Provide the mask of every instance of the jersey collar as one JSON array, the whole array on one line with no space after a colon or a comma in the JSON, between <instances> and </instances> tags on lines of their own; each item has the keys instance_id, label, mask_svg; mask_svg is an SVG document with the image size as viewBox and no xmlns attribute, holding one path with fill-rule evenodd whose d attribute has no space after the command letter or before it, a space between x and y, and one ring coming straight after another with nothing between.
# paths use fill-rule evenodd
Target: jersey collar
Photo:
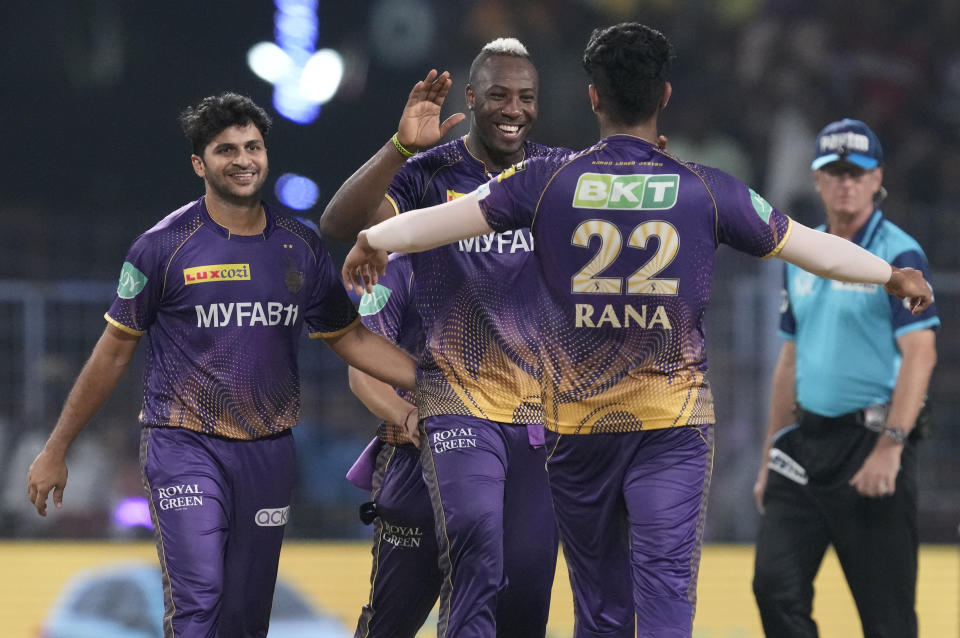
<instances>
[{"instance_id":1,"label":"jersey collar","mask_svg":"<svg viewBox=\"0 0 960 638\"><path fill-rule=\"evenodd\" d=\"M265 213L266 221L264 229L262 233L255 235L239 235L233 234L226 228L222 226L212 219L207 209L204 196L199 199L199 215L205 226L226 239L231 241L248 242L264 241L270 236L276 226L275 218L277 213L265 202L261 202Z\"/></svg>"},{"instance_id":2,"label":"jersey collar","mask_svg":"<svg viewBox=\"0 0 960 638\"><path fill-rule=\"evenodd\" d=\"M472 153L466 142L466 134L457 140L462 145L465 155L477 163L488 179L491 179L506 169L501 169L493 167L489 167L481 160ZM528 141L524 141L522 148L523 156L519 162L523 162L527 156L527 147Z\"/></svg>"},{"instance_id":3,"label":"jersey collar","mask_svg":"<svg viewBox=\"0 0 960 638\"><path fill-rule=\"evenodd\" d=\"M862 225L852 239L853 243L865 248L871 244L883 220L883 216L882 212L879 208L875 208L873 212L865 224Z\"/></svg>"}]
</instances>

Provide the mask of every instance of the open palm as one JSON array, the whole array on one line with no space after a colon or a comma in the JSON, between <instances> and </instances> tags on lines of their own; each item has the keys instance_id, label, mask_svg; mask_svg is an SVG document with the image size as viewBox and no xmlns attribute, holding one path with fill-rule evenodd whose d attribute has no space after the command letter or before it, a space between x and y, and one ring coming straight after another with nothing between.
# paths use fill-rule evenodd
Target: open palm
<instances>
[{"instance_id":1,"label":"open palm","mask_svg":"<svg viewBox=\"0 0 960 638\"><path fill-rule=\"evenodd\" d=\"M430 147L441 141L451 129L465 119L464 113L454 113L441 122L440 117L441 109L452 83L449 72L439 73L432 68L424 79L416 83L410 93L398 125L397 138L402 145L413 152Z\"/></svg>"}]
</instances>

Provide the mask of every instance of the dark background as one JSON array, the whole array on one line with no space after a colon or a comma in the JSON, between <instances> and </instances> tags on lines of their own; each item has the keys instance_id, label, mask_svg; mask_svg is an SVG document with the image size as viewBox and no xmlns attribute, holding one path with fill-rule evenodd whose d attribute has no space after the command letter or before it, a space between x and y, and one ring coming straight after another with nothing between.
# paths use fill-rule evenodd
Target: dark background
<instances>
[{"instance_id":1,"label":"dark background","mask_svg":"<svg viewBox=\"0 0 960 638\"><path fill-rule=\"evenodd\" d=\"M823 215L809 182L815 133L826 123L847 116L864 120L878 133L887 153L885 214L922 242L933 266L943 327L938 342L940 361L931 392L937 423L933 438L922 446L921 502L922 541L954 542L960 517L960 435L955 424L959 344L954 329L960 298L960 252L956 248L960 194L960 5L952 1L904 2L769 0L588 1L400 0L318 2L318 46L338 49L348 61L343 86L314 123L304 126L283 119L272 106L272 87L249 71L245 54L255 42L274 39L274 2L91 0L4 3L0 63L3 152L0 179L0 534L19 536L118 536L143 534L111 523L109 513L123 497L139 494L136 453L140 371L137 365L75 446L66 509L43 521L30 512L23 491L23 473L49 431L70 386L98 335L127 245L162 216L203 193L175 119L179 111L209 94L230 89L250 96L274 115L266 198L274 202L273 181L286 171L308 176L320 186L318 205L299 214L316 220L338 186L391 136L411 85L432 67L451 70L455 83L446 113L462 110L467 67L482 44L498 36L516 36L526 44L541 73L540 119L532 138L550 144L581 148L597 138L579 58L592 28L636 19L664 30L676 46L673 98L660 123L672 153L729 170L803 223L819 224ZM765 425L769 378L780 341L776 338L779 264L762 264L722 248L708 325L712 374L718 405L718 449L707 535L713 539L751 541L755 524L750 493ZM295 536L365 536L354 509L365 496L341 478L372 432L376 423L348 392L343 365L318 343L304 347L304 424L297 428L302 478L290 530ZM331 254L340 261L348 246L330 243Z\"/></svg>"}]
</instances>

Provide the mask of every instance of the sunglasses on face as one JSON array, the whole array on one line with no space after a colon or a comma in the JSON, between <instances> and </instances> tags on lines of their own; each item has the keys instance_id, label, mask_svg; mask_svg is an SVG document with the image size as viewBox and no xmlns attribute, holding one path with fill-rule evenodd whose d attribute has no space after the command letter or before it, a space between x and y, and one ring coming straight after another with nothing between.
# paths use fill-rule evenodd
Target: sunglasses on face
<instances>
[{"instance_id":1,"label":"sunglasses on face","mask_svg":"<svg viewBox=\"0 0 960 638\"><path fill-rule=\"evenodd\" d=\"M848 174L852 179L858 179L865 175L868 171L858 166L847 163L836 162L822 167L821 171L832 177L838 178Z\"/></svg>"}]
</instances>

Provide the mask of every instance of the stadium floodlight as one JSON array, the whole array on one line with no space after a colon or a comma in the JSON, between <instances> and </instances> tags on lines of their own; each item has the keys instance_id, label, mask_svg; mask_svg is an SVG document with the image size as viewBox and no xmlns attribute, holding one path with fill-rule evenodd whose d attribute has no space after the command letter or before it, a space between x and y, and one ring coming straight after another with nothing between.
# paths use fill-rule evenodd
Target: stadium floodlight
<instances>
[{"instance_id":1,"label":"stadium floodlight","mask_svg":"<svg viewBox=\"0 0 960 638\"><path fill-rule=\"evenodd\" d=\"M317 12L318 0L275 0L276 12L274 16L275 42L261 42L250 48L247 57L248 66L257 76L274 85L273 104L278 113L289 120L302 124L309 124L319 116L320 106L335 95L343 76L344 68L342 56L332 49L316 50L319 27Z\"/></svg>"},{"instance_id":2,"label":"stadium floodlight","mask_svg":"<svg viewBox=\"0 0 960 638\"><path fill-rule=\"evenodd\" d=\"M304 67L300 76L300 92L308 99L320 104L327 102L334 96L340 84L344 70L344 64L341 55L333 49L321 49L310 58Z\"/></svg>"},{"instance_id":3,"label":"stadium floodlight","mask_svg":"<svg viewBox=\"0 0 960 638\"><path fill-rule=\"evenodd\" d=\"M289 54L274 43L265 41L256 44L249 49L247 56L248 66L257 76L274 85L293 73L294 66L293 61Z\"/></svg>"},{"instance_id":4,"label":"stadium floodlight","mask_svg":"<svg viewBox=\"0 0 960 638\"><path fill-rule=\"evenodd\" d=\"M291 209L300 211L309 209L315 205L319 197L319 187L314 181L307 177L291 173L285 173L278 178L275 185L275 193L278 200Z\"/></svg>"}]
</instances>

